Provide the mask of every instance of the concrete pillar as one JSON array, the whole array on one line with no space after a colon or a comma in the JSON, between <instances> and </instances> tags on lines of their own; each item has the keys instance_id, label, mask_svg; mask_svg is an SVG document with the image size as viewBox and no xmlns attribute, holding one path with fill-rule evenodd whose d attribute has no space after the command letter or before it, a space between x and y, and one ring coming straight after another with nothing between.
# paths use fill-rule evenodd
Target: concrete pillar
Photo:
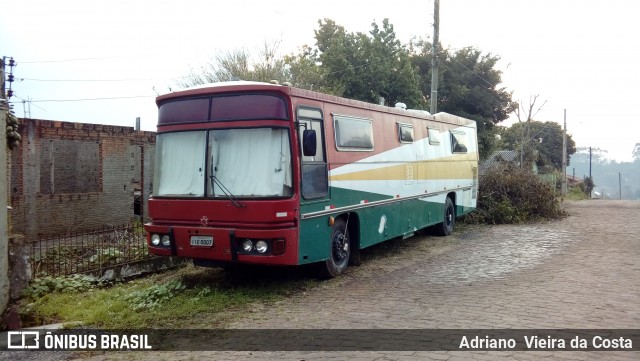
<instances>
[{"instance_id":1,"label":"concrete pillar","mask_svg":"<svg viewBox=\"0 0 640 361\"><path fill-rule=\"evenodd\" d=\"M8 216L7 212L8 200L7 196L9 189L8 185L7 162L6 118L7 108L3 98L0 107L0 125L2 125L0 133L0 184L3 184L0 188L0 315L4 312L9 302L9 295L10 291L9 276L8 227Z\"/></svg>"},{"instance_id":2,"label":"concrete pillar","mask_svg":"<svg viewBox=\"0 0 640 361\"><path fill-rule=\"evenodd\" d=\"M20 145L23 149L23 187L25 213L25 235L27 241L32 241L37 237L38 231L36 194L39 192L40 180L40 160L37 154L36 149L38 146L37 142L35 121L31 120L25 120L22 130L24 130L23 139Z\"/></svg>"}]
</instances>

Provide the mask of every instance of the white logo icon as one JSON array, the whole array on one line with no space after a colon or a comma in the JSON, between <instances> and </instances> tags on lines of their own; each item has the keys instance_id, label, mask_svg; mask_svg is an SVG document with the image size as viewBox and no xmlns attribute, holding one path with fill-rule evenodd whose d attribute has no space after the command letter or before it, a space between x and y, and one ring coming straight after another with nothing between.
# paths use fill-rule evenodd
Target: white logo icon
<instances>
[{"instance_id":1,"label":"white logo icon","mask_svg":"<svg viewBox=\"0 0 640 361\"><path fill-rule=\"evenodd\" d=\"M9 331L7 334L7 349L39 349L39 332L35 331Z\"/></svg>"}]
</instances>

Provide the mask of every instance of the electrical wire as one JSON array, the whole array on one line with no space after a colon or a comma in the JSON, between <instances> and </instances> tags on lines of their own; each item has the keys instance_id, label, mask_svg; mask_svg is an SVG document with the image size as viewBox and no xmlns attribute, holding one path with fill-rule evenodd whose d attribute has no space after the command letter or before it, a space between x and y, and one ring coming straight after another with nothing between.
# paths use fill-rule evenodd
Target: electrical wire
<instances>
[{"instance_id":1,"label":"electrical wire","mask_svg":"<svg viewBox=\"0 0 640 361\"><path fill-rule=\"evenodd\" d=\"M67 62L84 61L103 60L121 58L119 57L97 57L95 58L84 58L70 59L48 60L25 61L21 61L20 64L28 64L47 63L56 63Z\"/></svg>"},{"instance_id":2,"label":"electrical wire","mask_svg":"<svg viewBox=\"0 0 640 361\"><path fill-rule=\"evenodd\" d=\"M157 79L100 79L48 79L28 78L22 77L15 80L22 81L27 81L50 82L125 82L144 81L148 81L159 80Z\"/></svg>"},{"instance_id":3,"label":"electrical wire","mask_svg":"<svg viewBox=\"0 0 640 361\"><path fill-rule=\"evenodd\" d=\"M65 102L86 101L109 100L123 99L144 98L156 97L152 95L141 95L139 96L132 96L110 97L93 98L75 99L54 99L32 100L28 100L27 102L35 103L37 102L41 103L42 102ZM9 102L12 103L18 103L16 102Z\"/></svg>"}]
</instances>

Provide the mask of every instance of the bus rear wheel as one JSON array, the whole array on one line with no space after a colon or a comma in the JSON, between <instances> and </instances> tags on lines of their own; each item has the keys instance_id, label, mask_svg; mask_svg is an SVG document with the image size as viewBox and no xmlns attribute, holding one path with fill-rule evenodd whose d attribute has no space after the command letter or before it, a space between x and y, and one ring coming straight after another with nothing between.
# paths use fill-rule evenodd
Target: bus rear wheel
<instances>
[{"instance_id":1,"label":"bus rear wheel","mask_svg":"<svg viewBox=\"0 0 640 361\"><path fill-rule=\"evenodd\" d=\"M349 263L351 252L351 245L346 224L343 219L336 219L331 231L330 242L330 254L328 259L319 266L321 266L320 273L323 278L331 278L336 277L345 271Z\"/></svg>"},{"instance_id":2,"label":"bus rear wheel","mask_svg":"<svg viewBox=\"0 0 640 361\"><path fill-rule=\"evenodd\" d=\"M437 226L437 231L438 235L445 236L450 235L453 231L455 223L455 210L453 202L450 197L447 197L445 202L444 215L443 222Z\"/></svg>"}]
</instances>

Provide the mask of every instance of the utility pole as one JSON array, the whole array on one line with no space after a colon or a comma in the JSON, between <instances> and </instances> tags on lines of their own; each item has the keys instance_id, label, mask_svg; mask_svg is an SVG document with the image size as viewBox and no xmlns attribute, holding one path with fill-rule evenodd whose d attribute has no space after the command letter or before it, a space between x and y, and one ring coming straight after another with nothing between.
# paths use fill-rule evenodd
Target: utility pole
<instances>
[{"instance_id":1,"label":"utility pole","mask_svg":"<svg viewBox=\"0 0 640 361\"><path fill-rule=\"evenodd\" d=\"M622 194L621 189L621 172L619 172L619 199L623 199L621 197Z\"/></svg>"},{"instance_id":2,"label":"utility pole","mask_svg":"<svg viewBox=\"0 0 640 361\"><path fill-rule=\"evenodd\" d=\"M564 124L563 135L562 158L562 170L561 193L564 197L567 193L567 175L566 171L567 163L567 146L566 123L566 109L564 109Z\"/></svg>"},{"instance_id":3,"label":"utility pole","mask_svg":"<svg viewBox=\"0 0 640 361\"><path fill-rule=\"evenodd\" d=\"M589 178L591 178L591 157L592 159L591 147L589 147Z\"/></svg>"},{"instance_id":4,"label":"utility pole","mask_svg":"<svg viewBox=\"0 0 640 361\"><path fill-rule=\"evenodd\" d=\"M593 178L591 176L591 147L589 147L589 179L591 179L591 183L593 183ZM593 189L592 188L589 192L589 198L591 198L591 191L593 191Z\"/></svg>"},{"instance_id":5,"label":"utility pole","mask_svg":"<svg viewBox=\"0 0 640 361\"><path fill-rule=\"evenodd\" d=\"M434 26L432 48L432 59L431 63L432 69L431 89L431 93L430 114L436 114L437 112L438 82L438 66L437 57L438 53L439 31L439 0L434 0Z\"/></svg>"},{"instance_id":6,"label":"utility pole","mask_svg":"<svg viewBox=\"0 0 640 361\"><path fill-rule=\"evenodd\" d=\"M0 62L0 99L5 99L6 94L5 85L5 63L6 57L2 57L2 59Z\"/></svg>"}]
</instances>

